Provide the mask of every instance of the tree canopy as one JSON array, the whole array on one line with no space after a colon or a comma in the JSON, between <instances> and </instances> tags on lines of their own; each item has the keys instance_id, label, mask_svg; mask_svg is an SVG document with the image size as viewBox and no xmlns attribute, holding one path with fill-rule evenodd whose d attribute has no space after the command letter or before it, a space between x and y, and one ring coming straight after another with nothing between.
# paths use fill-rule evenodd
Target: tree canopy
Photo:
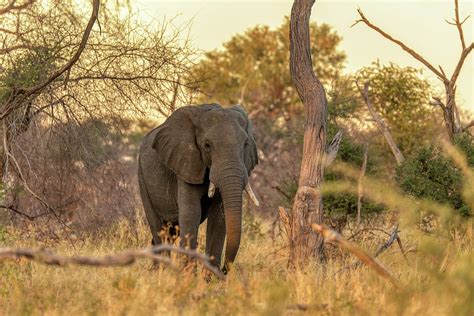
<instances>
[{"instance_id":1,"label":"tree canopy","mask_svg":"<svg viewBox=\"0 0 474 316\"><path fill-rule=\"evenodd\" d=\"M291 111L294 106L298 106L298 99L290 77L289 66L289 19L285 18L284 22L278 28L274 29L264 25L259 25L249 29L242 34L237 34L223 44L223 49L215 50L205 53L204 57L194 68L195 77L208 79L201 84L201 89L206 95L200 97L199 101L206 101L210 99L226 104L244 103L247 109L251 111L264 109L278 113L285 111ZM338 47L342 39L329 25L310 23L311 47L314 71L323 83L327 84L338 77L343 67L346 56Z\"/></svg>"},{"instance_id":2,"label":"tree canopy","mask_svg":"<svg viewBox=\"0 0 474 316\"><path fill-rule=\"evenodd\" d=\"M362 83L369 82L369 95L375 109L386 122L391 130L393 136L401 151L408 153L412 152L414 148L419 147L429 141L436 136L442 123L442 119L437 111L429 104L432 91L429 82L421 77L421 73L418 69L411 67L401 67L393 63L382 65L377 61L368 66L361 69L355 74L355 81Z\"/></svg>"}]
</instances>

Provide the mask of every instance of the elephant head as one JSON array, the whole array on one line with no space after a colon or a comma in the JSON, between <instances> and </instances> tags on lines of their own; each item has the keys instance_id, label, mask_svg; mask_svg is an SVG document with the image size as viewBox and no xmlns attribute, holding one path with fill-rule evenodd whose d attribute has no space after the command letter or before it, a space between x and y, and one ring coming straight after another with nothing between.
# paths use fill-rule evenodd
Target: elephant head
<instances>
[{"instance_id":1,"label":"elephant head","mask_svg":"<svg viewBox=\"0 0 474 316\"><path fill-rule=\"evenodd\" d=\"M224 209L226 231L227 237L225 254L224 269L234 261L240 244L242 225L242 193L245 189L254 203L259 205L248 183L248 178L252 170L258 162L256 145L252 130L252 125L244 109L240 106L236 106L226 109L213 103L212 105L192 106L183 107L174 112L158 130L153 146L157 151L160 159L166 166L174 172L179 179L192 184L198 184L209 183L208 194L211 198L217 188L221 196ZM204 179L208 173L210 179Z\"/></svg>"}]
</instances>

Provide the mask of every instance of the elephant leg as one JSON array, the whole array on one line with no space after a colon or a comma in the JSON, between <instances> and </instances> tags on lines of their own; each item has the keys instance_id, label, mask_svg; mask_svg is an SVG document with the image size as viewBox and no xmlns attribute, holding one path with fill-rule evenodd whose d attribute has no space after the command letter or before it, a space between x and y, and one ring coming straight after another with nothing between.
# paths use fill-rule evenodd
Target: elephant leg
<instances>
[{"instance_id":1,"label":"elephant leg","mask_svg":"<svg viewBox=\"0 0 474 316\"><path fill-rule=\"evenodd\" d=\"M159 236L159 231L161 228L161 222L156 213L154 209L150 199L148 193L141 169L140 167L138 176L139 182L139 187L146 216L151 231L152 237L152 245L158 245L162 242Z\"/></svg>"},{"instance_id":2,"label":"elephant leg","mask_svg":"<svg viewBox=\"0 0 474 316\"><path fill-rule=\"evenodd\" d=\"M203 191L200 185L192 185L178 179L178 203L179 213L178 217L179 223L180 247L185 247L189 244L191 249L197 249L197 237L201 216L201 208L200 199Z\"/></svg>"},{"instance_id":3,"label":"elephant leg","mask_svg":"<svg viewBox=\"0 0 474 316\"><path fill-rule=\"evenodd\" d=\"M222 201L220 195L216 195L209 209L209 212L207 220L206 243L206 253L211 259L212 264L219 268L220 268L222 254L225 238L226 231L225 222L224 211L222 205Z\"/></svg>"}]
</instances>

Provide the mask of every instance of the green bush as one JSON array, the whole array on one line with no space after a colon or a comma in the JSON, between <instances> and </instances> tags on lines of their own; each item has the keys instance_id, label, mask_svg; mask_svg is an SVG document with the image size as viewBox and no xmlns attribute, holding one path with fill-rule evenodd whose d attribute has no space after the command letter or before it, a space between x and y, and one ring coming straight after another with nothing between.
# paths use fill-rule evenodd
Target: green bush
<instances>
[{"instance_id":1,"label":"green bush","mask_svg":"<svg viewBox=\"0 0 474 316\"><path fill-rule=\"evenodd\" d=\"M336 194L326 194L323 196L324 208L332 217L351 215L355 215L357 211L357 195L347 193L347 194L338 193ZM364 150L363 146L357 143L352 139L348 138L347 136L343 136L337 155L338 159L344 162L352 164L356 168L360 168L363 162L364 156ZM361 212L365 214L382 211L384 208L380 205L363 200ZM344 176L343 174L331 172L330 168L325 171L325 181L333 181L344 180ZM369 155L366 172L370 173L375 167ZM335 132L335 128L331 126L328 129L328 140L332 139Z\"/></svg>"},{"instance_id":2,"label":"green bush","mask_svg":"<svg viewBox=\"0 0 474 316\"><path fill-rule=\"evenodd\" d=\"M418 198L427 198L437 202L449 204L461 214L466 216L472 214L472 212L462 199L462 191L463 177L461 172L453 162L443 154L440 148L434 145L427 147L423 147L416 151L414 155L405 160L397 169L396 175L396 179L401 188L407 193ZM472 136L465 134L455 138L454 143L459 150L466 155L469 165L474 166L474 140Z\"/></svg>"},{"instance_id":3,"label":"green bush","mask_svg":"<svg viewBox=\"0 0 474 316\"><path fill-rule=\"evenodd\" d=\"M323 197L324 208L326 213L333 218L336 218L349 215L355 215L357 212L357 195L346 193L339 193L335 194L324 194ZM353 139L344 134L337 155L336 159L352 165L356 168L360 168L363 162L364 150L363 146L358 143ZM291 206L292 199L296 194L298 187L297 178L291 177L287 177L282 180L281 189L285 192L287 197L283 203ZM362 214L377 212L384 210L383 206L364 200L361 209ZM347 180L343 174L332 172L330 168L325 170L324 181L330 181ZM289 141L292 141L301 147L303 140L302 134L297 132L287 133L293 137L288 137ZM328 134L327 136L328 142L333 138L337 131L336 127L330 124L328 127ZM371 173L376 167L369 157L366 172ZM301 144L297 143L301 140Z\"/></svg>"}]
</instances>

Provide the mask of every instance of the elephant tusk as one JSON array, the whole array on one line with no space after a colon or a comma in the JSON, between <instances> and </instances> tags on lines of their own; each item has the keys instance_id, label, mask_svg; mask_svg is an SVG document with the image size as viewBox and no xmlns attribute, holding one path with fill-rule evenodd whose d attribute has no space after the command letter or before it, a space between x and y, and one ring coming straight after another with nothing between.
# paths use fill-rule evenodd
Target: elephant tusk
<instances>
[{"instance_id":1,"label":"elephant tusk","mask_svg":"<svg viewBox=\"0 0 474 316\"><path fill-rule=\"evenodd\" d=\"M259 207L259 202L256 197L249 183L246 184L245 190L254 204L255 204L255 206Z\"/></svg>"},{"instance_id":2,"label":"elephant tusk","mask_svg":"<svg viewBox=\"0 0 474 316\"><path fill-rule=\"evenodd\" d=\"M215 186L211 181L209 186L208 193L208 197L211 198L214 196L215 192Z\"/></svg>"}]
</instances>

